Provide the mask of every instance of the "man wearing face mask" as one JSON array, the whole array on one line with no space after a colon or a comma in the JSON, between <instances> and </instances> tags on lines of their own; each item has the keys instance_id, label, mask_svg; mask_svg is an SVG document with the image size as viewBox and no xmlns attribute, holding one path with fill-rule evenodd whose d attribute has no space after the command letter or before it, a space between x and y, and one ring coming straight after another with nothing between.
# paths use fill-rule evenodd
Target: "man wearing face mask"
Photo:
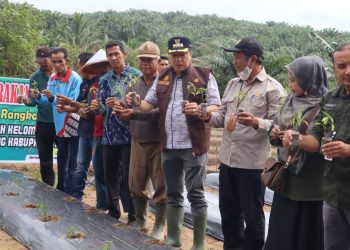
<instances>
[{"instance_id":1,"label":"man wearing face mask","mask_svg":"<svg viewBox=\"0 0 350 250\"><path fill-rule=\"evenodd\" d=\"M254 38L244 38L232 48L224 49L228 52L233 52L233 63L239 76L229 81L225 90L219 110L201 119L207 120L212 127L225 127L219 157L221 161L219 179L219 205L222 221L222 226L224 237L224 249L262 249L264 244L265 226L265 221L263 208L265 188L260 179L265 161L271 154L268 132L272 124L272 120L287 93L281 84L267 74L262 64L264 58L262 45Z\"/></svg>"}]
</instances>

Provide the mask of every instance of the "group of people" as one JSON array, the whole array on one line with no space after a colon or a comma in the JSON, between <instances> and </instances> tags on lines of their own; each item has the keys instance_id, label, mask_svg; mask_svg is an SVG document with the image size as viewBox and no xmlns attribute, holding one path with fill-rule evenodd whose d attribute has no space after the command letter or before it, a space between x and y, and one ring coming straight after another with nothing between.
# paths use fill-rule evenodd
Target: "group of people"
<instances>
[{"instance_id":1,"label":"group of people","mask_svg":"<svg viewBox=\"0 0 350 250\"><path fill-rule=\"evenodd\" d=\"M350 132L348 128L350 104L350 44L344 44L336 48L332 57L333 66L338 85L335 89L328 91L327 75L323 61L317 56L306 56L298 58L286 66L290 91L289 95L278 81L267 74L263 66L264 57L262 44L253 37L242 38L234 47L224 49L233 55L232 60L238 76L229 81L221 99L213 71L192 64L192 42L186 37L177 36L168 40L168 58L161 58L158 46L148 40L137 49L138 70L125 63L127 55L123 42L111 41L106 46L106 62L111 69L107 72L94 71L93 54L85 53L79 56L79 74L68 67L68 55L66 49L41 47L37 50L36 61L41 68L31 76L30 96L24 99L25 105L38 106L36 135L42 180L50 185L54 185L54 174L52 166L52 144L56 143L58 150L58 188L81 200L89 165L93 160L97 199L97 208L106 209L111 216L119 218L121 214L119 199L128 213L128 222L141 231L147 230L147 213L149 202L152 198L156 205L156 216L152 236L173 247L182 247L181 232L184 216L184 185L191 206L193 229L193 249L206 249L205 236L207 221L207 205L204 194L204 183L210 139L210 127L224 128L219 156L220 161L219 186L219 206L224 237L224 249L350 249L350 190L348 186L350 159ZM271 144L278 147L278 159L285 162L290 160L285 187L281 192L275 192L270 217L268 235L265 243L265 218L263 209L265 188L261 180L265 162L271 155ZM332 141L321 145L322 138L332 127ZM296 146L293 138L297 130L300 134ZM333 122L325 127L325 118ZM167 227L166 239L163 233L166 221ZM33 89L33 83L37 83L38 87Z\"/></svg>"}]
</instances>

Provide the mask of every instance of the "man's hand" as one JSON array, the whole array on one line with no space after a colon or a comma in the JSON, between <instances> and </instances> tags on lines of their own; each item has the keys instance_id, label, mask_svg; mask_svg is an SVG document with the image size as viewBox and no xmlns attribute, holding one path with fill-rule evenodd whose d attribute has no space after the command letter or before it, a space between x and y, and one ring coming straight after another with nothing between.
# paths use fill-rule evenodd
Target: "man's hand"
<instances>
[{"instance_id":1,"label":"man's hand","mask_svg":"<svg viewBox=\"0 0 350 250\"><path fill-rule=\"evenodd\" d=\"M95 99L91 101L90 108L92 111L97 111L95 110L99 109L99 105L97 100Z\"/></svg>"},{"instance_id":2,"label":"man's hand","mask_svg":"<svg viewBox=\"0 0 350 250\"><path fill-rule=\"evenodd\" d=\"M141 103L141 100L140 95L139 95L135 92L129 92L126 96L126 101L129 107L130 106L134 106L139 107Z\"/></svg>"},{"instance_id":3,"label":"man's hand","mask_svg":"<svg viewBox=\"0 0 350 250\"><path fill-rule=\"evenodd\" d=\"M112 114L115 115L119 116L123 111L125 109L125 105L124 103L119 101L115 101L114 104Z\"/></svg>"},{"instance_id":4,"label":"man's hand","mask_svg":"<svg viewBox=\"0 0 350 250\"><path fill-rule=\"evenodd\" d=\"M350 145L345 143L341 141L331 141L331 142L324 144L321 149L321 152L325 155L330 158L343 158L350 157Z\"/></svg>"},{"instance_id":5,"label":"man's hand","mask_svg":"<svg viewBox=\"0 0 350 250\"><path fill-rule=\"evenodd\" d=\"M199 117L201 113L200 111L200 107L197 103L193 102L189 103L186 103L185 106L185 110L184 108L185 114Z\"/></svg>"},{"instance_id":6,"label":"man's hand","mask_svg":"<svg viewBox=\"0 0 350 250\"><path fill-rule=\"evenodd\" d=\"M133 109L125 109L118 115L116 115L120 118L124 120L130 120L133 116L135 112L135 110Z\"/></svg>"},{"instance_id":7,"label":"man's hand","mask_svg":"<svg viewBox=\"0 0 350 250\"><path fill-rule=\"evenodd\" d=\"M89 119L91 116L93 112L93 110L88 107L86 108L80 108L78 112L78 114L79 114L81 118L85 119Z\"/></svg>"},{"instance_id":8,"label":"man's hand","mask_svg":"<svg viewBox=\"0 0 350 250\"><path fill-rule=\"evenodd\" d=\"M38 96L40 92L36 89L30 89L29 91L29 95L34 99L36 99L34 100L38 99Z\"/></svg>"},{"instance_id":9,"label":"man's hand","mask_svg":"<svg viewBox=\"0 0 350 250\"><path fill-rule=\"evenodd\" d=\"M73 102L73 100L68 97L63 95L58 94L56 95L57 101L57 103L64 105L71 105Z\"/></svg>"},{"instance_id":10,"label":"man's hand","mask_svg":"<svg viewBox=\"0 0 350 250\"><path fill-rule=\"evenodd\" d=\"M275 125L273 129L271 131L271 135L273 138L277 138L281 140L283 140L285 132L285 131L280 130L280 127L277 125Z\"/></svg>"},{"instance_id":11,"label":"man's hand","mask_svg":"<svg viewBox=\"0 0 350 250\"><path fill-rule=\"evenodd\" d=\"M113 107L115 103L115 101L118 101L116 97L108 97L106 100L106 104L109 108L113 108Z\"/></svg>"},{"instance_id":12,"label":"man's hand","mask_svg":"<svg viewBox=\"0 0 350 250\"><path fill-rule=\"evenodd\" d=\"M16 99L17 103L22 104L23 103L27 105L29 102L28 98L27 98L24 96L17 96Z\"/></svg>"},{"instance_id":13,"label":"man's hand","mask_svg":"<svg viewBox=\"0 0 350 250\"><path fill-rule=\"evenodd\" d=\"M46 95L49 99L53 98L52 92L48 89L44 89L43 91L42 89L42 94Z\"/></svg>"},{"instance_id":14,"label":"man's hand","mask_svg":"<svg viewBox=\"0 0 350 250\"><path fill-rule=\"evenodd\" d=\"M65 106L62 104L57 104L56 107L57 112L61 113L64 112L65 112Z\"/></svg>"},{"instance_id":15,"label":"man's hand","mask_svg":"<svg viewBox=\"0 0 350 250\"><path fill-rule=\"evenodd\" d=\"M247 112L243 111L245 112L239 112L238 115L237 121L241 124L246 126L250 126L256 129L259 127L259 122L257 118L251 113Z\"/></svg>"}]
</instances>

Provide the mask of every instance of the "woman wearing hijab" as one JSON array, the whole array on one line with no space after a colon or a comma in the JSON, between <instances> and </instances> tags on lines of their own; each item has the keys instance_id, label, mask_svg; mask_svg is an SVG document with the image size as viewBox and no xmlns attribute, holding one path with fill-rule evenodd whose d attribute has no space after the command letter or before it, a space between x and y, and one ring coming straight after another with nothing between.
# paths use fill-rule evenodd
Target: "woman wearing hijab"
<instances>
[{"instance_id":1,"label":"woman wearing hijab","mask_svg":"<svg viewBox=\"0 0 350 250\"><path fill-rule=\"evenodd\" d=\"M316 56L305 56L297 59L287 66L289 87L291 88L291 92L286 99L274 121L275 126L270 133L270 140L272 145L278 146L278 160L286 162L290 154L292 159L288 169L287 177L284 189L279 193L275 192L270 217L268 234L264 250L319 250L323 249L322 195L322 185L323 159L320 153L307 153L297 147L288 148L281 146L285 128L291 128L291 119L298 113L302 115L302 121L298 126L310 126L308 120L313 119L316 113L320 97L327 92L328 82L325 68L322 59Z\"/></svg>"}]
</instances>

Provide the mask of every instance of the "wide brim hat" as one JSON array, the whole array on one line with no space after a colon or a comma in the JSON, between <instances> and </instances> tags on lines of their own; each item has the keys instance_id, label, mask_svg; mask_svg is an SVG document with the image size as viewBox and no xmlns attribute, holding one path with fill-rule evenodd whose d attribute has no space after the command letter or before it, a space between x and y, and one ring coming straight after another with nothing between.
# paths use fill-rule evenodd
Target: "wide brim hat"
<instances>
[{"instance_id":1,"label":"wide brim hat","mask_svg":"<svg viewBox=\"0 0 350 250\"><path fill-rule=\"evenodd\" d=\"M111 67L106 56L106 51L102 49L100 49L90 58L82 68L82 70L84 73L93 74L102 74L107 72L112 69L111 68Z\"/></svg>"}]
</instances>

